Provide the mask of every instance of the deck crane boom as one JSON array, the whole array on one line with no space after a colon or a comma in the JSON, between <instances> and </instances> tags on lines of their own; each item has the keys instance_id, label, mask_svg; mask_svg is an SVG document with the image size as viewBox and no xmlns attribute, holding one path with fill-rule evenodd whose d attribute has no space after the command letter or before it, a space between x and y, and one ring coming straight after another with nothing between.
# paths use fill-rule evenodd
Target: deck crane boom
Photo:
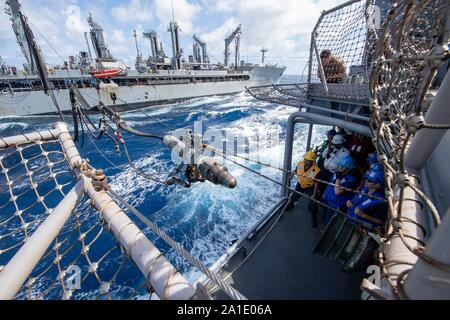
<instances>
[{"instance_id":1,"label":"deck crane boom","mask_svg":"<svg viewBox=\"0 0 450 320\"><path fill-rule=\"evenodd\" d=\"M201 47L202 53L202 63L210 63L209 57L207 53L207 44L196 35L194 35L193 38L196 43Z\"/></svg>"},{"instance_id":2,"label":"deck crane boom","mask_svg":"<svg viewBox=\"0 0 450 320\"><path fill-rule=\"evenodd\" d=\"M240 39L242 32L242 26L240 23L237 28L231 33L231 35L226 38L225 39L225 51L224 56L225 54L224 65L228 66L229 60L230 50L229 52L229 47L232 42L235 41L235 67L239 66L238 65L239 57L240 43Z\"/></svg>"},{"instance_id":3,"label":"deck crane boom","mask_svg":"<svg viewBox=\"0 0 450 320\"><path fill-rule=\"evenodd\" d=\"M179 41L179 32L181 31L179 26L177 22L174 21L169 23L168 32L170 32L172 41L173 57L172 62L174 71L175 70L180 70L181 68L182 49L181 49Z\"/></svg>"},{"instance_id":4,"label":"deck crane boom","mask_svg":"<svg viewBox=\"0 0 450 320\"><path fill-rule=\"evenodd\" d=\"M89 14L87 21L90 27L90 34L92 43L96 54L98 59L113 59L112 55L108 48L104 39L103 33L103 29L100 24L94 21L91 14Z\"/></svg>"}]
</instances>

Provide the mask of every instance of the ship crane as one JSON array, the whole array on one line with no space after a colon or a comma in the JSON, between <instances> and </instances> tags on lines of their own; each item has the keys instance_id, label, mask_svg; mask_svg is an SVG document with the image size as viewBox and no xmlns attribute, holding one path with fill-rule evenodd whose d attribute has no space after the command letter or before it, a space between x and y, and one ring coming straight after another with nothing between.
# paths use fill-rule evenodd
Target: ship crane
<instances>
[{"instance_id":1,"label":"ship crane","mask_svg":"<svg viewBox=\"0 0 450 320\"><path fill-rule=\"evenodd\" d=\"M230 45L234 40L235 42L235 68L237 68L239 59L240 44L240 40L242 32L242 26L240 23L239 26L233 31L231 35L226 38L225 41L224 65L227 67L229 62L230 51L229 50Z\"/></svg>"},{"instance_id":2,"label":"ship crane","mask_svg":"<svg viewBox=\"0 0 450 320\"><path fill-rule=\"evenodd\" d=\"M137 37L137 33L136 30L133 30L133 36L135 40L135 44L137 53L135 64L135 67L137 71L142 73L145 72L146 66L144 63L142 56L142 54L139 48Z\"/></svg>"},{"instance_id":3,"label":"ship crane","mask_svg":"<svg viewBox=\"0 0 450 320\"><path fill-rule=\"evenodd\" d=\"M33 74L37 74L38 72L37 63L32 51L32 44L29 42L25 33L25 27L21 18L20 10L21 6L17 0L7 0L5 10L6 13L11 16L12 27L22 51L28 63L28 71Z\"/></svg>"},{"instance_id":4,"label":"ship crane","mask_svg":"<svg viewBox=\"0 0 450 320\"><path fill-rule=\"evenodd\" d=\"M201 63L202 62L201 49L200 45L198 43L194 43L193 46L193 56L194 62L199 63Z\"/></svg>"},{"instance_id":5,"label":"ship crane","mask_svg":"<svg viewBox=\"0 0 450 320\"><path fill-rule=\"evenodd\" d=\"M174 70L180 70L181 68L182 49L181 49L179 41L179 32L181 31L179 26L177 22L170 22L168 29L168 32L172 33L171 34L172 45L173 53L173 60L172 62Z\"/></svg>"},{"instance_id":6,"label":"ship crane","mask_svg":"<svg viewBox=\"0 0 450 320\"><path fill-rule=\"evenodd\" d=\"M88 23L90 27L90 34L92 43L96 54L98 59L106 59L111 60L113 59L112 55L109 50L104 39L103 30L103 28L98 23L94 21L91 14L90 14L87 20Z\"/></svg>"},{"instance_id":7,"label":"ship crane","mask_svg":"<svg viewBox=\"0 0 450 320\"><path fill-rule=\"evenodd\" d=\"M156 64L157 63L165 63L166 54L164 52L162 43L159 38L158 34L154 31L150 31L152 32L144 32L143 35L144 38L149 39L151 47L152 53L153 62Z\"/></svg>"},{"instance_id":8,"label":"ship crane","mask_svg":"<svg viewBox=\"0 0 450 320\"><path fill-rule=\"evenodd\" d=\"M5 62L4 61L0 55L0 74L2 75L7 74L8 69Z\"/></svg>"},{"instance_id":9,"label":"ship crane","mask_svg":"<svg viewBox=\"0 0 450 320\"><path fill-rule=\"evenodd\" d=\"M202 41L197 35L194 35L193 38L196 43L194 43L194 48L196 47L199 48L200 46L202 53L201 59L202 60L196 58L195 60L198 62L201 62L205 64L210 63L209 57L207 53L207 46L206 42ZM194 53L194 57L196 57L196 52L197 54L199 53L195 51L197 49L194 49ZM200 55L197 57L200 58Z\"/></svg>"}]
</instances>

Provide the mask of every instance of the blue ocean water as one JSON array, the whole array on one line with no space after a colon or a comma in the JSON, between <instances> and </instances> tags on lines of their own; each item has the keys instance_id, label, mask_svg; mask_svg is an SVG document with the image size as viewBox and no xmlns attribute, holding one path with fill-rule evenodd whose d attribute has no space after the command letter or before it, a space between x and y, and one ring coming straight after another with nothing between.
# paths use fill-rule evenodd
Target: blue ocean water
<instances>
[{"instance_id":1,"label":"blue ocean water","mask_svg":"<svg viewBox=\"0 0 450 320\"><path fill-rule=\"evenodd\" d=\"M238 182L237 188L231 190L208 183L194 185L189 190L176 186L166 187L140 177L130 168L123 153L117 154L113 144L107 138L94 143L85 135L83 146L79 141L78 148L82 156L89 159L94 167L104 169L113 188L144 214L208 266L212 265L226 250L261 218L278 201L281 187L232 163L218 157L219 161L225 164ZM282 168L284 148L284 139L288 116L297 109L258 101L245 93L227 96L217 96L195 99L179 104L148 108L142 112L123 113L123 119L133 127L142 131L164 134L170 129L192 128L195 121L201 121L204 129L215 129L246 136L249 145L258 144L258 149L252 147L247 156ZM163 179L176 168L171 159L171 151L159 141L123 134L136 167ZM0 137L50 128L53 122L57 121L56 117L0 118ZM146 229L146 234L179 270L193 283L201 275L161 240ZM295 138L294 159L298 159L304 153L308 129L307 125L297 125ZM276 180L281 181L281 172L273 169L268 169L256 164L248 163L246 165ZM326 128L317 126L313 138L313 144L319 144L323 139ZM296 76L285 76L281 80L282 84L297 82L301 79ZM140 277L138 269L130 269L127 274L131 279ZM100 155L96 148L101 150L114 167ZM121 293L117 292L119 299Z\"/></svg>"}]
</instances>

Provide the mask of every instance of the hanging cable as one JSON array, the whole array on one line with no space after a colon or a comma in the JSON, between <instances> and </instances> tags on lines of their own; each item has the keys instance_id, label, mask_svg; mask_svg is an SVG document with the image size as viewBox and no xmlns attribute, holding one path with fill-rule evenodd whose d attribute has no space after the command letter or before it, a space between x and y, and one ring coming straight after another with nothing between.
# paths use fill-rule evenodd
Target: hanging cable
<instances>
[{"instance_id":1,"label":"hanging cable","mask_svg":"<svg viewBox=\"0 0 450 320\"><path fill-rule=\"evenodd\" d=\"M161 180L150 174L145 173L138 169L133 162L129 154L127 146L125 140L124 141L123 138L121 140L127 160L131 168L140 176L144 178L155 182L160 184L167 185L167 183L166 182Z\"/></svg>"}]
</instances>

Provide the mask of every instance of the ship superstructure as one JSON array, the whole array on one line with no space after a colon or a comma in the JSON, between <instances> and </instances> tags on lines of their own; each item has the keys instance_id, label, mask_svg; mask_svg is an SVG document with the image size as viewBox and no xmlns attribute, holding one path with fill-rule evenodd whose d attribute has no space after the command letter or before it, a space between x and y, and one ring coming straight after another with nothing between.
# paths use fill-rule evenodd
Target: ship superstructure
<instances>
[{"instance_id":1,"label":"ship superstructure","mask_svg":"<svg viewBox=\"0 0 450 320\"><path fill-rule=\"evenodd\" d=\"M185 60L178 36L182 30L176 21L171 21L168 26L172 47L172 57L167 56L159 36L155 31L144 32L143 37L149 40L151 45L151 54L146 60L137 42L137 33L134 34L137 52L135 70L131 70L124 62L115 57L105 41L103 28L90 14L87 20L90 28L89 34L85 32L87 51L81 51L77 57L72 56L61 67L47 67L50 82L56 90L55 96L63 112L70 112L69 88L72 84L78 87L93 109L98 105L98 96L105 105L115 104L120 108L132 109L167 103L173 103L188 99L206 96L236 93L244 91L245 87L275 84L285 71L285 67L274 65L248 65L244 68L239 60L241 25L225 40L225 56L223 64L212 64L207 53L207 44L196 35L193 36L193 54ZM0 76L0 116L16 116L46 114L51 114L55 112L51 102L42 90L42 84L37 74L36 63L29 50L30 45L26 38L19 16L21 8L18 0L8 0L6 4L7 13L11 16L12 26L18 42L27 61L23 69L3 67ZM234 63L229 66L230 46L233 40L235 44L234 53ZM119 99L114 101L109 97L113 92Z\"/></svg>"}]
</instances>

